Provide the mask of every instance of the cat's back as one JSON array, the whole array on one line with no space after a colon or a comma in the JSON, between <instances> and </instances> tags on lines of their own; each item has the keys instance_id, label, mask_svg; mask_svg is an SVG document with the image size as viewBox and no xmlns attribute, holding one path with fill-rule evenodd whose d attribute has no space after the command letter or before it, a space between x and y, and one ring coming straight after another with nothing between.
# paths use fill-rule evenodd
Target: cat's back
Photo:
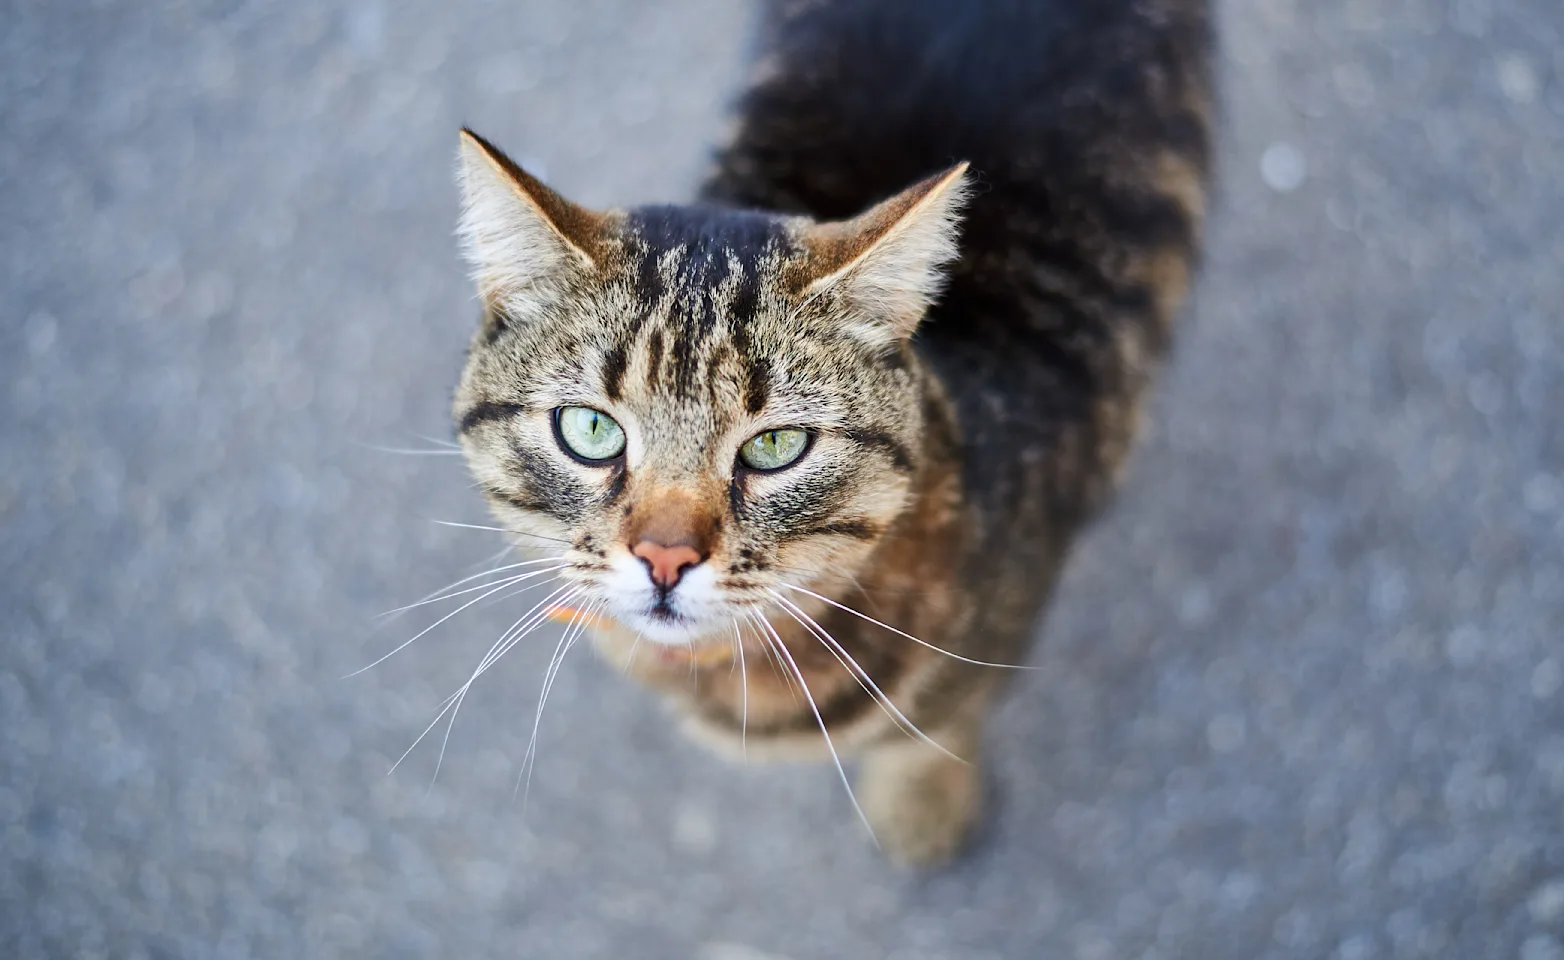
<instances>
[{"instance_id":1,"label":"cat's back","mask_svg":"<svg viewBox=\"0 0 1564 960\"><path fill-rule=\"evenodd\" d=\"M980 186L971 214L979 214L1022 182L1064 176L1074 181L1087 151L1101 164L1103 150L1164 139L1203 168L1206 161L1209 32L1205 0L780 0L769 5L760 80L741 104L743 126L707 190L711 196L731 202L828 218L844 217L962 159L971 163Z\"/></svg>"}]
</instances>

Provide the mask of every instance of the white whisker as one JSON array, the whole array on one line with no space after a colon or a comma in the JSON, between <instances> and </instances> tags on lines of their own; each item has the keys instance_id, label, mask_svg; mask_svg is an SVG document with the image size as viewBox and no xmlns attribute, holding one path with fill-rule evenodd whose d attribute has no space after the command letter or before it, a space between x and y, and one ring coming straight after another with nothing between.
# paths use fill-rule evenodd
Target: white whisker
<instances>
[{"instance_id":1,"label":"white whisker","mask_svg":"<svg viewBox=\"0 0 1564 960\"><path fill-rule=\"evenodd\" d=\"M628 654L623 668L622 673L626 675L632 667L640 644L643 638L643 633L638 631Z\"/></svg>"},{"instance_id":2,"label":"white whisker","mask_svg":"<svg viewBox=\"0 0 1564 960\"><path fill-rule=\"evenodd\" d=\"M747 617L763 642L762 649L765 654L767 662L773 672L783 683L783 685L796 706L798 700L789 676L783 669L779 659L775 654L764 633L754 621L755 611L747 611Z\"/></svg>"},{"instance_id":3,"label":"white whisker","mask_svg":"<svg viewBox=\"0 0 1564 960\"><path fill-rule=\"evenodd\" d=\"M530 533L502 527L442 520L430 518L423 518L434 524L448 527L501 533L510 536L525 537L548 542L569 545L570 541L560 538ZM482 485L475 483L472 488Z\"/></svg>"},{"instance_id":4,"label":"white whisker","mask_svg":"<svg viewBox=\"0 0 1564 960\"><path fill-rule=\"evenodd\" d=\"M393 773L427 735L434 729L449 710L456 706L474 681L488 666L494 653L519 626L534 616L534 612L560 595L573 589L568 585L559 588L541 601L508 628L490 649L479 667L460 688L441 703L439 712L414 741L394 763L388 771L388 776ZM546 618L552 609L542 614L538 622ZM530 631L536 624L528 624L523 631Z\"/></svg>"},{"instance_id":5,"label":"white whisker","mask_svg":"<svg viewBox=\"0 0 1564 960\"><path fill-rule=\"evenodd\" d=\"M530 785L533 771L536 767L537 745L542 716L548 696L570 650L585 631L595 610L603 605L599 603L574 613L562 636L546 672L535 715L533 728L516 787L522 794L524 808L530 793ZM522 776L525 776L525 790L522 790Z\"/></svg>"},{"instance_id":6,"label":"white whisker","mask_svg":"<svg viewBox=\"0 0 1564 960\"><path fill-rule=\"evenodd\" d=\"M839 756L832 741L822 716L799 668L777 632L763 614L758 612L754 614L770 635L771 643L792 668L811 711L816 719L842 783L857 814L877 847L879 843L872 826L857 800Z\"/></svg>"},{"instance_id":7,"label":"white whisker","mask_svg":"<svg viewBox=\"0 0 1564 960\"><path fill-rule=\"evenodd\" d=\"M744 643L737 619L733 617L732 621L734 629L741 683L742 708L741 713L741 750L747 762L747 711L748 693L747 670L745 662Z\"/></svg>"},{"instance_id":8,"label":"white whisker","mask_svg":"<svg viewBox=\"0 0 1564 960\"><path fill-rule=\"evenodd\" d=\"M508 637L502 636L480 664L475 676L480 676L534 630L538 628L555 613L585 594L587 588L579 586L568 586L535 605L523 618L521 627L513 624ZM539 611L547 603L548 609ZM561 597L560 591L565 591Z\"/></svg>"},{"instance_id":9,"label":"white whisker","mask_svg":"<svg viewBox=\"0 0 1564 960\"><path fill-rule=\"evenodd\" d=\"M556 576L536 583L528 584L516 588L510 592L503 593L484 602L482 606L487 607L502 603L538 587L553 582L562 577Z\"/></svg>"},{"instance_id":10,"label":"white whisker","mask_svg":"<svg viewBox=\"0 0 1564 960\"><path fill-rule=\"evenodd\" d=\"M446 527L504 533L510 533L511 531L501 527L460 522L431 519L430 522Z\"/></svg>"},{"instance_id":11,"label":"white whisker","mask_svg":"<svg viewBox=\"0 0 1564 960\"><path fill-rule=\"evenodd\" d=\"M392 447L356 441L349 441L355 446L381 453L416 456L461 456L462 450L454 445L446 446L439 441L425 437L414 437L418 439L443 447L439 449Z\"/></svg>"},{"instance_id":12,"label":"white whisker","mask_svg":"<svg viewBox=\"0 0 1564 960\"><path fill-rule=\"evenodd\" d=\"M519 579L524 579L525 575L520 578L514 578L503 582L498 586L493 586L486 592L458 607L375 661L347 675L341 679L348 679L359 675L383 662L413 643L453 617L482 600L506 588Z\"/></svg>"},{"instance_id":13,"label":"white whisker","mask_svg":"<svg viewBox=\"0 0 1564 960\"><path fill-rule=\"evenodd\" d=\"M459 579L426 594L423 600L434 598L439 593L481 577L503 572L518 566L513 564L486 569ZM377 616L387 616L396 612L396 610L391 610ZM496 556L491 562L497 561L507 550ZM546 562L547 558L541 558L540 560L531 562ZM564 558L551 558L557 560L561 560Z\"/></svg>"},{"instance_id":14,"label":"white whisker","mask_svg":"<svg viewBox=\"0 0 1564 960\"><path fill-rule=\"evenodd\" d=\"M418 607L474 592L506 581L513 582L526 579L535 575L565 568L570 564L561 562L562 558L555 557L519 562L488 570L463 578L441 589L446 590L481 577L540 563L555 562L557 566L482 584L461 590L441 595L432 595L418 601L380 613L377 618L391 617Z\"/></svg>"},{"instance_id":15,"label":"white whisker","mask_svg":"<svg viewBox=\"0 0 1564 960\"><path fill-rule=\"evenodd\" d=\"M390 454L412 456L461 456L463 452L459 450L402 448L384 447L371 445L365 445L370 449L378 452Z\"/></svg>"},{"instance_id":16,"label":"white whisker","mask_svg":"<svg viewBox=\"0 0 1564 960\"><path fill-rule=\"evenodd\" d=\"M842 665L853 675L859 684L892 720L914 737L963 764L968 762L927 735L906 716L838 641L803 610L772 590L773 595L793 619L824 643Z\"/></svg>"},{"instance_id":17,"label":"white whisker","mask_svg":"<svg viewBox=\"0 0 1564 960\"><path fill-rule=\"evenodd\" d=\"M984 661L966 657L941 648L829 598L801 587L785 583L778 583L782 587L805 594L921 645L956 660L974 665L1005 669L1030 670L1037 669L1031 666Z\"/></svg>"}]
</instances>

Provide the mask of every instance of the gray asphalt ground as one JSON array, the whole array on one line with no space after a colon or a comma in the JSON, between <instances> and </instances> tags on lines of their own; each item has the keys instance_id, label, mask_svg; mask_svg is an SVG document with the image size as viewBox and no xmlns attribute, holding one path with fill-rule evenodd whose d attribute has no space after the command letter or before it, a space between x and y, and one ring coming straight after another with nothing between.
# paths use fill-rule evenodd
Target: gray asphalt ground
<instances>
[{"instance_id":1,"label":"gray asphalt ground","mask_svg":"<svg viewBox=\"0 0 1564 960\"><path fill-rule=\"evenodd\" d=\"M431 524L485 519L456 458L386 454L375 447L434 448L475 310L453 247L455 128L471 122L584 202L611 203L687 197L742 69L752 9L732 2L280 3L12 3L0 21L0 957L1023 958L1564 958L1564 13L1555 0L1231 0L1223 9L1227 119L1208 267L1122 503L1082 544L1034 657L991 732L996 816L969 860L931 877L891 869L872 851L829 769L728 767L680 739L651 698L584 654L571 657L551 695L528 803L512 800L550 641L515 651L473 689L431 789L438 744L425 743L390 777L387 771L516 611L477 606L365 675L340 680L434 619L415 616L376 629L374 615L475 570L499 547L492 534Z\"/></svg>"}]
</instances>

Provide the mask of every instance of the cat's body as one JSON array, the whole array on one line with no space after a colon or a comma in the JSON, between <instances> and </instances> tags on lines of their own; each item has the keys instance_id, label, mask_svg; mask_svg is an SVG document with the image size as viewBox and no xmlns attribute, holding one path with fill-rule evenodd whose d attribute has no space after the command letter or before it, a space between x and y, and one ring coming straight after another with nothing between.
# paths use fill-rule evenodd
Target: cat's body
<instances>
[{"instance_id":1,"label":"cat's body","mask_svg":"<svg viewBox=\"0 0 1564 960\"><path fill-rule=\"evenodd\" d=\"M1202 222L1210 104L1207 17L1203 0L845 0L807 1L773 10L770 52L700 206L593 215L560 200L475 138L467 145L465 237L489 311L456 402L465 447L501 518L515 530L568 540L576 605L598 604L600 649L680 701L704 737L753 754L829 755L821 724L837 752L864 756L859 798L879 838L902 858L924 862L951 854L977 815L979 725L1005 669L973 663L1019 663L1073 535L1110 492L1133 439L1143 393L1189 282ZM560 432L558 410L598 410L619 433L619 458L581 459ZM739 444L796 426L803 454L774 470L747 467ZM965 182L971 193L947 287L937 295ZM858 214L922 178L929 178L852 221L815 225Z\"/></svg>"}]
</instances>

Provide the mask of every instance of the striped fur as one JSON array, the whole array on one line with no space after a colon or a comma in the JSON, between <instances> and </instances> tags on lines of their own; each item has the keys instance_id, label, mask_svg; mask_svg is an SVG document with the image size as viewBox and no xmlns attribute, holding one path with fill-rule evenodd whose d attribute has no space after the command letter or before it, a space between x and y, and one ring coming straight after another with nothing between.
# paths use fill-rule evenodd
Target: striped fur
<instances>
[{"instance_id":1,"label":"striped fur","mask_svg":"<svg viewBox=\"0 0 1564 960\"><path fill-rule=\"evenodd\" d=\"M1073 536L1112 490L1135 436L1141 400L1189 284L1201 233L1209 149L1209 32L1203 0L809 0L774 7L769 52L700 204L597 213L570 205L473 134L463 140L464 240L486 311L458 391L455 414L470 467L508 529L570 543L568 577L607 607L599 649L684 703L694 731L720 747L746 734L750 754L823 756L822 721L838 751L863 754L863 810L892 854L920 863L951 855L978 815L978 772L900 729L897 710L941 747L975 761L982 715L1003 671L965 661L1019 661ZM551 424L561 406L589 406L614 416L628 436L624 456L594 466L564 453ZM662 617L644 569L628 552L647 530L682 530L706 557L667 595ZM796 465L772 473L744 468L735 455L759 430L807 429L810 444ZM786 650L772 650L748 616L765 615ZM800 621L810 617L840 646L834 649ZM835 605L862 610L894 632Z\"/></svg>"}]
</instances>

